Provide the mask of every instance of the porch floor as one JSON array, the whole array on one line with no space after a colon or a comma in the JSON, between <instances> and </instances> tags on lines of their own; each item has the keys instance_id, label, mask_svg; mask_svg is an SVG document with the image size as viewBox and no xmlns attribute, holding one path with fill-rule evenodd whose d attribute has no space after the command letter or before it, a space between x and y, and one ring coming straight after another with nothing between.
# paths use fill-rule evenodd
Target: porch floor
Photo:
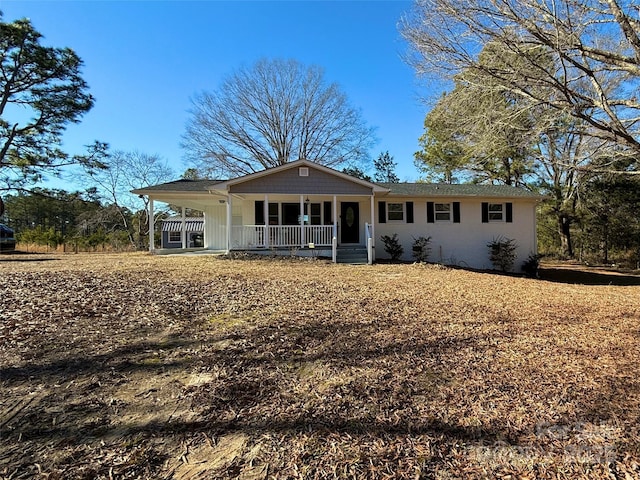
<instances>
[{"instance_id":1,"label":"porch floor","mask_svg":"<svg viewBox=\"0 0 640 480\"><path fill-rule=\"evenodd\" d=\"M275 248L235 249L231 252L244 252L258 255L295 256L309 257L313 256L331 259L332 255L331 247L319 247L311 249L307 247L279 247ZM367 264L367 251L365 246L357 245L344 245L337 248L337 263L362 264ZM217 249L193 248L186 249L175 248L163 248L154 250L154 255L225 255L227 250Z\"/></svg>"},{"instance_id":2,"label":"porch floor","mask_svg":"<svg viewBox=\"0 0 640 480\"><path fill-rule=\"evenodd\" d=\"M200 248L190 248L186 249L178 248L162 248L154 250L154 254L159 255L221 255L226 253L226 250L219 250Z\"/></svg>"}]
</instances>

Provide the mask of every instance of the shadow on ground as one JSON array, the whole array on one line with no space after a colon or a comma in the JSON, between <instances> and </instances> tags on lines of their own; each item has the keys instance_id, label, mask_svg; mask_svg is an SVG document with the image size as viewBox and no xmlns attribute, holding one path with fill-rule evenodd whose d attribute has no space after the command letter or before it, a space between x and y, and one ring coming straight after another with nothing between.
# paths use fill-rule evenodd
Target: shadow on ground
<instances>
[{"instance_id":1,"label":"shadow on ground","mask_svg":"<svg viewBox=\"0 0 640 480\"><path fill-rule=\"evenodd\" d=\"M621 274L616 272L594 271L587 271L578 269L564 268L541 268L539 272L539 279L559 283L573 284L594 285L634 286L640 285L640 276L635 275Z\"/></svg>"}]
</instances>

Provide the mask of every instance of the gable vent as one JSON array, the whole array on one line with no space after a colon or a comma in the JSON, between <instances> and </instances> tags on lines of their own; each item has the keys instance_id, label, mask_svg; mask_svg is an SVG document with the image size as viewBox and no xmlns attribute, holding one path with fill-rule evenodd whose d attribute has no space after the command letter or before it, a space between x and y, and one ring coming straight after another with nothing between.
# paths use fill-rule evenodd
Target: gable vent
<instances>
[{"instance_id":1,"label":"gable vent","mask_svg":"<svg viewBox=\"0 0 640 480\"><path fill-rule=\"evenodd\" d=\"M307 167L299 167L299 176L304 177L308 177L309 175L309 168Z\"/></svg>"}]
</instances>

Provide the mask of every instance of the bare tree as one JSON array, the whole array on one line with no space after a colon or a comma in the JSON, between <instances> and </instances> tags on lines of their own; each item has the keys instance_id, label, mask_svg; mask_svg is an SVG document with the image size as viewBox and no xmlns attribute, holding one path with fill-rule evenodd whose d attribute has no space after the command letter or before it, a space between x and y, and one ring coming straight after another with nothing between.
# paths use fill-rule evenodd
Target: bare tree
<instances>
[{"instance_id":1,"label":"bare tree","mask_svg":"<svg viewBox=\"0 0 640 480\"><path fill-rule=\"evenodd\" d=\"M543 105L580 120L587 126L583 133L603 142L596 151L603 158L637 157L640 152L640 97L637 90L640 85L640 25L637 20L637 5L633 2L623 2L616 0L559 0L553 1L529 0L417 0L412 14L403 19L401 31L412 47L410 60L419 74L440 74L454 75L464 70L477 72L490 77L502 87L530 102L533 108ZM509 53L499 64L483 64L478 60L483 46L494 43ZM604 168L614 168L610 165L599 163Z\"/></svg>"},{"instance_id":2,"label":"bare tree","mask_svg":"<svg viewBox=\"0 0 640 480\"><path fill-rule=\"evenodd\" d=\"M160 156L147 154L135 151L131 152L116 151L110 154L108 163L109 168L105 170L95 170L88 173L90 180L95 183L99 194L105 201L113 205L119 214L123 228L129 233L129 240L133 246L142 247L136 241L132 227L129 223L127 212L140 212L142 216L140 223L145 225L146 233L140 229L138 237L145 237L148 232L148 227L155 223L148 220L148 198L137 196L129 192L134 189L153 185L171 180L174 176L174 172ZM158 214L164 213L158 210Z\"/></svg>"},{"instance_id":3,"label":"bare tree","mask_svg":"<svg viewBox=\"0 0 640 480\"><path fill-rule=\"evenodd\" d=\"M200 171L211 177L244 175L299 159L305 159L329 166L349 165L367 159L368 151L374 142L373 129L366 126L359 111L350 106L345 95L335 83L325 84L323 70L315 66L307 67L293 60L261 60L250 68L242 68L224 80L216 92L202 92L192 100L191 117L187 123L182 145L188 157Z\"/></svg>"}]
</instances>

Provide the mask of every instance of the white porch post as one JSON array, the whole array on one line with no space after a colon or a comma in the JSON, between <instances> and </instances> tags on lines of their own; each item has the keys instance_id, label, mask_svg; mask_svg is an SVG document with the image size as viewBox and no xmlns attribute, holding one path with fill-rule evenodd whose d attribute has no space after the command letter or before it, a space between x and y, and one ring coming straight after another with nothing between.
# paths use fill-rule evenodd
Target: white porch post
<instances>
[{"instance_id":1,"label":"white porch post","mask_svg":"<svg viewBox=\"0 0 640 480\"><path fill-rule=\"evenodd\" d=\"M203 212L203 246L206 250L210 248L210 240L208 230L208 216L206 212Z\"/></svg>"},{"instance_id":2,"label":"white porch post","mask_svg":"<svg viewBox=\"0 0 640 480\"><path fill-rule=\"evenodd\" d=\"M185 211L185 207L181 207L181 237L182 249L187 249L186 228Z\"/></svg>"},{"instance_id":3,"label":"white porch post","mask_svg":"<svg viewBox=\"0 0 640 480\"><path fill-rule=\"evenodd\" d=\"M338 233L337 224L337 197L335 194L333 197L333 225L332 248L332 259L333 263L337 263L337 237Z\"/></svg>"},{"instance_id":4,"label":"white porch post","mask_svg":"<svg viewBox=\"0 0 640 480\"><path fill-rule=\"evenodd\" d=\"M375 203L373 193L370 198L370 208L371 210L370 217L371 232L372 242L375 247L375 211L374 213Z\"/></svg>"},{"instance_id":5,"label":"white porch post","mask_svg":"<svg viewBox=\"0 0 640 480\"><path fill-rule=\"evenodd\" d=\"M149 235L149 252L153 253L155 250L155 238L154 233L155 235L154 220L154 203L153 198L149 197L148 211Z\"/></svg>"},{"instance_id":6,"label":"white porch post","mask_svg":"<svg viewBox=\"0 0 640 480\"><path fill-rule=\"evenodd\" d=\"M338 220L337 209L337 197L335 194L333 197L333 215L334 231L337 238L337 229L338 225L337 218Z\"/></svg>"},{"instance_id":7,"label":"white porch post","mask_svg":"<svg viewBox=\"0 0 640 480\"><path fill-rule=\"evenodd\" d=\"M230 251L231 244L232 216L232 198L230 192L227 196L227 214L226 223L227 227L226 244L226 249L227 255Z\"/></svg>"},{"instance_id":8,"label":"white porch post","mask_svg":"<svg viewBox=\"0 0 640 480\"><path fill-rule=\"evenodd\" d=\"M266 248L270 247L269 246L269 203L268 194L264 194L264 218L265 222L264 229L264 236L263 243Z\"/></svg>"},{"instance_id":9,"label":"white porch post","mask_svg":"<svg viewBox=\"0 0 640 480\"><path fill-rule=\"evenodd\" d=\"M303 248L305 244L305 240L304 221L304 195L300 195L300 208L301 216L300 214L301 241L300 240L302 249Z\"/></svg>"}]
</instances>

